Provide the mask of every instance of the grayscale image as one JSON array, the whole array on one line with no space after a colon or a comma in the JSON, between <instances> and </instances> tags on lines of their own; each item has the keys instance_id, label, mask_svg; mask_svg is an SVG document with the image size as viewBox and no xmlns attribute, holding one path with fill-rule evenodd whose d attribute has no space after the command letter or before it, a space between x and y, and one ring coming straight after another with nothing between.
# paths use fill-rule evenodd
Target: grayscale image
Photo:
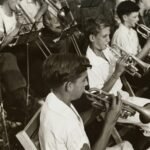
<instances>
[{"instance_id":1,"label":"grayscale image","mask_svg":"<svg viewBox=\"0 0 150 150\"><path fill-rule=\"evenodd\" d=\"M150 150L150 0L0 0L0 150Z\"/></svg>"}]
</instances>

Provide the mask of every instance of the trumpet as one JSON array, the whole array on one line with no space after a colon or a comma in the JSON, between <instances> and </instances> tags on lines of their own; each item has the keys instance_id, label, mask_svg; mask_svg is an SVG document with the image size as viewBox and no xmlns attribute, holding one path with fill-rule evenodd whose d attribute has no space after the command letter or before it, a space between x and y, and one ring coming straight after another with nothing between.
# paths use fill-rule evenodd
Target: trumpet
<instances>
[{"instance_id":1,"label":"trumpet","mask_svg":"<svg viewBox=\"0 0 150 150\"><path fill-rule=\"evenodd\" d=\"M139 34L144 38L147 39L150 35L150 28L143 24L137 24L137 29L136 29Z\"/></svg>"},{"instance_id":2,"label":"trumpet","mask_svg":"<svg viewBox=\"0 0 150 150\"><path fill-rule=\"evenodd\" d=\"M136 68L135 65L136 64L137 64L142 68L144 72L147 72L150 68L150 64L144 62L135 56L131 54L129 54L125 51L127 50L125 50L121 47L117 45L114 44L112 47L115 47L110 50L118 57L121 58L122 56L115 50L118 49L122 52L123 55L127 55L129 58L129 62L130 60L129 64L130 63L132 67L133 68L137 71L139 70L134 68ZM130 62L131 62L134 61L135 62L134 66L132 62L132 65Z\"/></svg>"},{"instance_id":3,"label":"trumpet","mask_svg":"<svg viewBox=\"0 0 150 150\"><path fill-rule=\"evenodd\" d=\"M111 94L110 94L107 92L100 90L94 88L93 91L91 88L89 91L85 90L85 94L91 98L88 99L92 101L92 105L95 107L96 105L97 109L99 107L101 108L103 104L103 107L105 107L105 104L110 104L111 102ZM150 108L146 107L142 107L127 101L123 100L122 99L123 107L122 105L122 110L127 112L129 113L127 114L134 115L136 111L137 112L140 114L139 118L140 116L140 121L143 123L149 123L150 121ZM148 103L144 106L148 106L150 103Z\"/></svg>"}]
</instances>

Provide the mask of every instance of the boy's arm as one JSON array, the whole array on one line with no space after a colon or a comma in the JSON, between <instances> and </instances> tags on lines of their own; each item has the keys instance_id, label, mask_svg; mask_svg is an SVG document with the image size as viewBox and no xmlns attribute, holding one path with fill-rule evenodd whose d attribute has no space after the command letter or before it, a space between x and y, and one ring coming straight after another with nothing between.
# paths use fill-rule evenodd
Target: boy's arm
<instances>
[{"instance_id":1,"label":"boy's arm","mask_svg":"<svg viewBox=\"0 0 150 150\"><path fill-rule=\"evenodd\" d=\"M125 57L124 57L121 59L117 61L115 70L113 74L112 75L104 85L102 89L104 91L109 92L112 88L116 82L125 70L127 59L128 59L126 55Z\"/></svg>"},{"instance_id":2,"label":"boy's arm","mask_svg":"<svg viewBox=\"0 0 150 150\"><path fill-rule=\"evenodd\" d=\"M16 37L19 31L20 27L19 23L14 30L10 33L7 35L6 36L2 33L0 33L4 35L3 36L1 43L1 50L9 44L10 44L12 40Z\"/></svg>"},{"instance_id":3,"label":"boy's arm","mask_svg":"<svg viewBox=\"0 0 150 150\"><path fill-rule=\"evenodd\" d=\"M148 39L142 50L137 54L137 58L142 59L146 56L147 56L150 51L150 38L148 38Z\"/></svg>"},{"instance_id":4,"label":"boy's arm","mask_svg":"<svg viewBox=\"0 0 150 150\"><path fill-rule=\"evenodd\" d=\"M92 149L93 150L102 150L106 149L107 145L113 129L120 114L121 106L122 108L122 103L120 99L121 95L120 97L120 93L118 96L118 98L117 98L113 96L112 97L112 103L107 113L106 114L103 129L102 127L102 132L99 138L98 139L98 140Z\"/></svg>"}]
</instances>

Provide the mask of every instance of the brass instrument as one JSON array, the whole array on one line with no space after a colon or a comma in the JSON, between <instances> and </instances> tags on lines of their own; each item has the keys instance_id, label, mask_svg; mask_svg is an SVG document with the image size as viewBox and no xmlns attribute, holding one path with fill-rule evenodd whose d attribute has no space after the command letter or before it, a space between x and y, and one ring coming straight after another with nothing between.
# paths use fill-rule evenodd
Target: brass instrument
<instances>
[{"instance_id":1,"label":"brass instrument","mask_svg":"<svg viewBox=\"0 0 150 150\"><path fill-rule=\"evenodd\" d=\"M114 54L120 58L123 57L114 49L118 49L123 53L121 54L125 55L129 57L129 64L131 64L133 68L137 68L135 66L135 64L137 64L145 71L143 72L147 72L150 68L150 64L144 62L135 56L131 54L129 54L125 51L127 50L125 50L121 47L117 45L113 45L112 47L113 47L111 50ZM138 69L136 69L134 70L138 71Z\"/></svg>"},{"instance_id":2,"label":"brass instrument","mask_svg":"<svg viewBox=\"0 0 150 150\"><path fill-rule=\"evenodd\" d=\"M46 2L47 2L49 6L48 9L51 14L57 18L58 18L60 24L62 28L62 31L59 39L60 39L66 36L70 35L70 38L71 42L72 42L77 54L81 56L82 54L78 44L74 35L72 29L75 29L77 26L77 22L76 22L72 13L70 10L69 5L67 1L68 0L64 0L59 3L63 4L63 6L58 6L55 2L54 4L53 0L46 0ZM77 32L80 34L80 31ZM68 18L69 15L69 20Z\"/></svg>"},{"instance_id":3,"label":"brass instrument","mask_svg":"<svg viewBox=\"0 0 150 150\"><path fill-rule=\"evenodd\" d=\"M143 24L137 24L137 29L136 29L139 34L144 38L147 39L150 35L150 28Z\"/></svg>"},{"instance_id":4,"label":"brass instrument","mask_svg":"<svg viewBox=\"0 0 150 150\"><path fill-rule=\"evenodd\" d=\"M17 4L16 7L18 11L21 13L25 21L25 24L27 24L29 26L29 33L31 29L31 25L35 24L35 19L30 17L21 5L20 3ZM29 26L30 25L30 26Z\"/></svg>"},{"instance_id":5,"label":"brass instrument","mask_svg":"<svg viewBox=\"0 0 150 150\"><path fill-rule=\"evenodd\" d=\"M108 93L104 91L100 90L94 89L95 90L85 91L85 95L86 94L91 97L93 97L89 100L91 100L93 105L97 107L102 107L102 104L104 108L105 104L110 104L111 101L109 100L111 100L110 97L111 94ZM134 112L130 109L128 108L132 108L135 112L137 111L140 115L140 119L142 123L149 123L150 121L150 108L142 107L127 101L123 100L122 99L123 105L122 110L124 110L130 113L130 110L133 116L134 114ZM150 103L147 103L149 104L145 104L148 105L150 104ZM94 93L96 90L96 94Z\"/></svg>"},{"instance_id":6,"label":"brass instrument","mask_svg":"<svg viewBox=\"0 0 150 150\"><path fill-rule=\"evenodd\" d=\"M70 11L69 8L70 7L64 6L62 8L61 4L62 3L58 1L59 3L58 4L53 2L53 0L46 0L46 1L48 4L48 8L49 12L54 16L59 18L58 19L62 20L63 21L67 19L65 18L69 11Z\"/></svg>"},{"instance_id":7,"label":"brass instrument","mask_svg":"<svg viewBox=\"0 0 150 150\"><path fill-rule=\"evenodd\" d=\"M20 4L19 3L16 5L17 13L18 19L17 17L18 25L17 23L18 27L18 32L17 34L11 42L10 44L9 42L9 45L10 47L15 46L18 42L19 39L21 35L23 35L27 33L30 33L33 29L33 25L35 24L35 20L29 17L29 15L27 15L27 14ZM4 38L8 35L4 35L3 39L2 39L1 43L4 43L2 42L6 39Z\"/></svg>"},{"instance_id":8,"label":"brass instrument","mask_svg":"<svg viewBox=\"0 0 150 150\"><path fill-rule=\"evenodd\" d=\"M28 38L28 43L31 39L31 41L35 40L36 37L39 41L35 41L36 44L39 48L45 57L45 58L49 57L47 56L52 54L50 50L47 46L43 39L42 39L41 35L42 35L38 26L38 23L41 21L35 21L35 19L31 17L30 16L22 6L19 2L16 6L18 9L19 7L19 9L23 15L27 23L28 25L29 23L29 32L27 33L32 33L30 32L34 31L33 38L34 39L30 38L30 35ZM38 43L40 42L41 44Z\"/></svg>"}]
</instances>

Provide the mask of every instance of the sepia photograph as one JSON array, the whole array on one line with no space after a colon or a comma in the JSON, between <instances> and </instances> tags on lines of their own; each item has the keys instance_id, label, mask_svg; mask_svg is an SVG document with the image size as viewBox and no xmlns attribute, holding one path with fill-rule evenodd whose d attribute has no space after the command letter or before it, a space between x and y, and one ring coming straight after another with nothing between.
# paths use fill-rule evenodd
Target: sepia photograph
<instances>
[{"instance_id":1,"label":"sepia photograph","mask_svg":"<svg viewBox=\"0 0 150 150\"><path fill-rule=\"evenodd\" d=\"M150 150L150 0L0 0L0 150Z\"/></svg>"}]
</instances>

